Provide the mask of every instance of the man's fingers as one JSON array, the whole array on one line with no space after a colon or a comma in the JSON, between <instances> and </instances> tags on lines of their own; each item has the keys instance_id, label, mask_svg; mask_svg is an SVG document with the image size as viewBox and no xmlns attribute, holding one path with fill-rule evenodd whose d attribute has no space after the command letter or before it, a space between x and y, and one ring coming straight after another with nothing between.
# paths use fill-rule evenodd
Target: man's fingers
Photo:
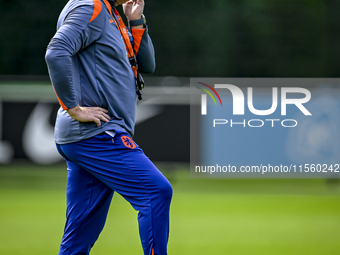
<instances>
[{"instance_id":1,"label":"man's fingers","mask_svg":"<svg viewBox=\"0 0 340 255\"><path fill-rule=\"evenodd\" d=\"M104 113L103 112L103 116L108 120L112 118L108 115L109 114Z\"/></svg>"},{"instance_id":2,"label":"man's fingers","mask_svg":"<svg viewBox=\"0 0 340 255\"><path fill-rule=\"evenodd\" d=\"M96 116L102 118L100 119L104 118L109 120L110 118L111 117L107 114L108 112L108 110L101 108L99 108L96 113Z\"/></svg>"},{"instance_id":3,"label":"man's fingers","mask_svg":"<svg viewBox=\"0 0 340 255\"><path fill-rule=\"evenodd\" d=\"M124 10L127 6L132 5L133 5L133 1L131 1L133 0L129 1L123 4L123 5Z\"/></svg>"},{"instance_id":4,"label":"man's fingers","mask_svg":"<svg viewBox=\"0 0 340 255\"><path fill-rule=\"evenodd\" d=\"M99 127L101 126L101 122L99 118L94 118L94 122L98 125L96 126Z\"/></svg>"},{"instance_id":5,"label":"man's fingers","mask_svg":"<svg viewBox=\"0 0 340 255\"><path fill-rule=\"evenodd\" d=\"M97 124L98 125L98 122L97 122L98 120L100 124L100 121L107 122L112 118L107 114L104 112L109 112L105 109L101 108L96 108L98 109L93 109L96 111L93 114L94 120Z\"/></svg>"},{"instance_id":6,"label":"man's fingers","mask_svg":"<svg viewBox=\"0 0 340 255\"><path fill-rule=\"evenodd\" d=\"M92 110L103 112L108 113L108 110L100 107L92 107L87 109L94 109Z\"/></svg>"},{"instance_id":7,"label":"man's fingers","mask_svg":"<svg viewBox=\"0 0 340 255\"><path fill-rule=\"evenodd\" d=\"M112 118L108 115L108 110L100 107L79 107L79 110L81 111L77 111L72 114L72 118L76 119L77 121L84 122L92 122L92 121L96 123L99 128L101 125L101 121L106 122L110 122L108 121Z\"/></svg>"},{"instance_id":8,"label":"man's fingers","mask_svg":"<svg viewBox=\"0 0 340 255\"><path fill-rule=\"evenodd\" d=\"M101 121L105 122L109 122L108 118L107 118L102 115L101 115L97 117L96 118L95 116L93 121L97 124L97 127L100 127L101 125Z\"/></svg>"},{"instance_id":9,"label":"man's fingers","mask_svg":"<svg viewBox=\"0 0 340 255\"><path fill-rule=\"evenodd\" d=\"M97 118L104 122L109 122L110 117L108 115L107 117L103 115L99 115L98 117L97 115Z\"/></svg>"}]
</instances>

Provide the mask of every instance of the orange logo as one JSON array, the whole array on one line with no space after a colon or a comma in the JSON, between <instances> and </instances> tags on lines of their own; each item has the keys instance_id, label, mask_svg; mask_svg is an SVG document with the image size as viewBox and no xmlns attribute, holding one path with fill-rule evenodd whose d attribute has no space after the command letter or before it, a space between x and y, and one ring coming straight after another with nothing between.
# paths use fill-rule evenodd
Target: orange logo
<instances>
[{"instance_id":1,"label":"orange logo","mask_svg":"<svg viewBox=\"0 0 340 255\"><path fill-rule=\"evenodd\" d=\"M126 136L122 136L121 139L124 145L129 148L131 149L135 149L137 147L133 140L130 137Z\"/></svg>"},{"instance_id":2,"label":"orange logo","mask_svg":"<svg viewBox=\"0 0 340 255\"><path fill-rule=\"evenodd\" d=\"M109 19L110 23L113 23L113 20Z\"/></svg>"}]
</instances>

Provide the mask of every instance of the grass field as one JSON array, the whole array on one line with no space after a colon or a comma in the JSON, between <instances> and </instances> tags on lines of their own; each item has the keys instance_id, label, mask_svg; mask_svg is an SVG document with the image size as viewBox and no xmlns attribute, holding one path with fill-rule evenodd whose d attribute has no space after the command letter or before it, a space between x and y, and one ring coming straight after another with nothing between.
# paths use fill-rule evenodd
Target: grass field
<instances>
[{"instance_id":1,"label":"grass field","mask_svg":"<svg viewBox=\"0 0 340 255\"><path fill-rule=\"evenodd\" d=\"M284 254L309 255L340 254L340 188L337 182L330 183L325 180L315 180L293 179L289 180L233 179L190 179L188 169L164 172L173 185L174 193L171 211L171 229L169 243L169 255L246 254ZM0 166L0 255L38 255L57 254L65 219L65 199L66 173L62 166L48 167L37 167L30 165L17 165L13 166ZM106 225L99 239L93 248L91 255L118 254L142 254L137 227L137 214L128 203L115 193Z\"/></svg>"}]
</instances>

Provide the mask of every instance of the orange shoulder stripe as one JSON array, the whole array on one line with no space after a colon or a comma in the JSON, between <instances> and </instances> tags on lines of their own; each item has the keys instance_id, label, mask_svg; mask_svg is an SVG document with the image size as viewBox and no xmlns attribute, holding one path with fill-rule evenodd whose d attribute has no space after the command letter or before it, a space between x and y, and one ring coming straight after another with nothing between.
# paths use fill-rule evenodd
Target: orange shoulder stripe
<instances>
[{"instance_id":1,"label":"orange shoulder stripe","mask_svg":"<svg viewBox=\"0 0 340 255\"><path fill-rule=\"evenodd\" d=\"M94 4L94 8L92 16L89 22L89 23L93 21L100 13L102 8L102 4L101 4L100 0L93 0Z\"/></svg>"}]
</instances>

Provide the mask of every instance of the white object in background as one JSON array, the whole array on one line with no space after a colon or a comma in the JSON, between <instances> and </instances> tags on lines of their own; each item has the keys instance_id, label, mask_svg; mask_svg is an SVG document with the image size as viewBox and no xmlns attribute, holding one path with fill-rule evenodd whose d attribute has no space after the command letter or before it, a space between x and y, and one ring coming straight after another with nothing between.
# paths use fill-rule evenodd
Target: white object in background
<instances>
[{"instance_id":1,"label":"white object in background","mask_svg":"<svg viewBox=\"0 0 340 255\"><path fill-rule=\"evenodd\" d=\"M58 152L54 140L54 128L49 122L50 117L53 110L52 104L50 104L39 102L34 109L27 121L23 133L23 145L24 151L27 156L31 160L35 163L44 165L56 163L62 159L61 155Z\"/></svg>"}]
</instances>

